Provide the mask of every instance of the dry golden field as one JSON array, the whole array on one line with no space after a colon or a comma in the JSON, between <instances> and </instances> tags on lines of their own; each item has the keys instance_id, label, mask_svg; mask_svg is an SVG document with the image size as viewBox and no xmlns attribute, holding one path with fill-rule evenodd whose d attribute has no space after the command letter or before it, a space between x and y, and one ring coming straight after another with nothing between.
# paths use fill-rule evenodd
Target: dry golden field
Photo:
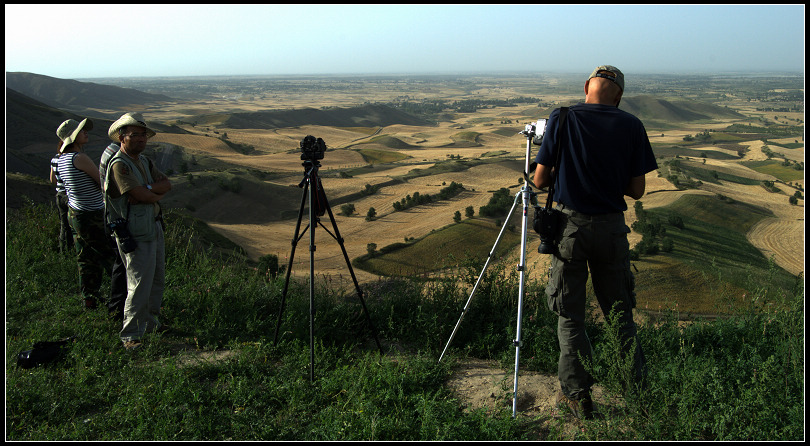
<instances>
[{"instance_id":1,"label":"dry golden field","mask_svg":"<svg viewBox=\"0 0 810 446\"><path fill-rule=\"evenodd\" d=\"M331 206L350 258L366 254L369 242L380 248L412 237L417 239L452 222L454 212L472 205L477 216L480 207L486 204L495 190L506 187L514 194L521 188L521 169L525 159L526 139L517 133L529 121L519 107L483 109L473 114L458 114L452 122L443 121L428 127L398 125L376 128L341 128L313 126L267 130L250 130L180 125L194 135L160 134L152 141L180 145L192 153L213 157L233 165L276 173L274 182L285 186L298 184L304 176L297 144L303 136L310 134L324 139L328 148L320 170L323 184L330 202L361 190L367 184L379 184L405 174L416 168L424 169L446 160L451 155L467 160L479 159L495 152L505 153L512 163L482 164L463 171L417 177L406 182L385 187L376 194L355 200L355 214L347 217L339 214L339 206ZM642 199L645 209L665 206L685 194L720 194L770 209L776 216L757 225L748 233L749 240L767 256L773 255L778 264L794 274L804 270L804 207L788 205L787 196L768 193L762 187L733 184L708 184L701 190L680 191L653 171L647 177L647 193ZM243 247L254 261L264 254L275 254L286 265L295 228L295 219L262 224L210 224L214 229ZM157 119L181 119L191 111L219 112L311 107L316 96L302 94L292 99L279 97L245 100L183 104L149 112ZM356 149L394 150L368 141L379 134L394 137L411 147L396 150L407 157L388 169L353 174L351 178L339 178L331 169L360 168L368 164ZM348 272L338 243L319 226L316 230L315 264L319 274L348 277ZM451 200L414 208L401 212L393 212L393 203L414 192L434 194L452 181L463 184L467 190ZM679 143L684 137L704 130L725 128L730 122L691 124L676 130L648 132L652 143ZM759 179L774 179L768 175L755 173L737 162L707 159L706 163L718 171ZM296 247L293 274L309 274L309 234ZM530 229L528 251L529 266L540 271L545 270L548 258L537 254L538 239ZM318 104L348 106L369 100L352 96L317 97ZM213 130L227 134L228 140L255 147L249 156L236 152L214 136ZM751 148L744 160L764 160L760 142L745 142ZM476 136L470 147L441 147L456 142L463 131ZM774 152L785 152L790 159L804 160L804 149L784 150L772 146ZM626 215L628 226L634 221L633 200L627 198L628 208ZM494 88L479 93L493 97L510 94ZM361 282L374 279L373 275L354 269ZM698 150L714 150L736 155L736 151L709 146ZM374 221L366 221L366 214L372 206L378 215ZM514 128L514 135L506 136L495 129ZM517 211L510 222L519 226L521 216ZM327 215L320 220L332 232L332 226ZM631 246L641 239L639 234L631 233ZM299 197L303 190L291 188L289 192ZM463 92L445 91L444 98ZM558 101L574 99L562 95ZM382 95L379 100L390 99L389 95ZM502 120L512 120L508 125L501 124Z\"/></svg>"}]
</instances>

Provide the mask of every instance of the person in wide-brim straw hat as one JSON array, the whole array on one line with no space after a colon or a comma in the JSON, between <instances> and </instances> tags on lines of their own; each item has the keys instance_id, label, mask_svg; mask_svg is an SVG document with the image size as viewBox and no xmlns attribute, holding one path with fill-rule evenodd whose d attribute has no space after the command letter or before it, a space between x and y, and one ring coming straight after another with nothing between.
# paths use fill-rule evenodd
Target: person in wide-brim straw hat
<instances>
[{"instance_id":1,"label":"person in wide-brim straw hat","mask_svg":"<svg viewBox=\"0 0 810 446\"><path fill-rule=\"evenodd\" d=\"M126 282L126 296L123 303L122 324L119 336L126 351L140 348L145 335L156 332L164 333L171 328L161 320L161 305L165 286L166 258L162 213L159 201L171 190L172 185L168 177L157 168L156 163L142 154L146 150L147 139L157 134L144 121L139 113L125 113L109 127L108 136L120 146L106 162L104 191L107 223L125 222L126 231L117 230L113 231L120 258L125 270Z\"/></svg>"},{"instance_id":2,"label":"person in wide-brim straw hat","mask_svg":"<svg viewBox=\"0 0 810 446\"><path fill-rule=\"evenodd\" d=\"M75 142L80 132L84 130L89 132L93 127L93 122L86 118L79 122L79 121L73 119L69 119L63 122L58 128L56 132L57 135L62 142L59 151L60 153L64 152L65 148L69 146Z\"/></svg>"},{"instance_id":3,"label":"person in wide-brim straw hat","mask_svg":"<svg viewBox=\"0 0 810 446\"><path fill-rule=\"evenodd\" d=\"M59 157L55 160L56 169L52 169L54 176L58 176L64 186L67 203L67 220L72 233L72 243L75 247L78 266L80 293L85 309L96 309L99 302L103 300L101 282L106 270L108 275L112 265L113 255L109 240L105 233L104 222L104 200L100 185L99 171L92 159L82 150L89 140L88 131L94 126L89 119L78 120L68 119L59 126L56 132L61 141Z\"/></svg>"},{"instance_id":4,"label":"person in wide-brim straw hat","mask_svg":"<svg viewBox=\"0 0 810 446\"><path fill-rule=\"evenodd\" d=\"M120 130L125 128L128 126L136 126L144 128L147 132L147 137L150 138L155 136L156 132L147 126L141 114L137 113L127 113L123 115L111 125L108 132L108 136L115 142L119 142L119 136Z\"/></svg>"}]
</instances>

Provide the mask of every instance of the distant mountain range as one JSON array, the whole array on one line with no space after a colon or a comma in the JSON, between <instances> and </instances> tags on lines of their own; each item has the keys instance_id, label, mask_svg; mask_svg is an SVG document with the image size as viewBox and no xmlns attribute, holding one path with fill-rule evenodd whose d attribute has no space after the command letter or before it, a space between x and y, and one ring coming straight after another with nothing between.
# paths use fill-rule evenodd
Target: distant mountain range
<instances>
[{"instance_id":1,"label":"distant mountain range","mask_svg":"<svg viewBox=\"0 0 810 446\"><path fill-rule=\"evenodd\" d=\"M40 176L47 173L47 162L56 150L58 139L55 134L56 129L63 120L90 117L94 123L90 143L85 148L89 154L99 154L109 142L106 132L112 122L125 112L137 107L173 100L165 95L145 93L138 90L58 78L29 73L6 73L6 172L17 172ZM313 125L341 127L370 127L400 124L422 126L434 123L385 105L367 104L348 108L326 107L321 109L273 110L231 113L216 113L195 116L197 122L224 128L239 129L266 129ZM744 117L728 108L691 100L666 100L650 96L642 95L623 99L621 108L639 117L650 128L656 125L693 121ZM172 133L188 133L178 127L165 123L149 122L157 131ZM534 108L526 111L528 116L545 116L552 110Z\"/></svg>"},{"instance_id":2,"label":"distant mountain range","mask_svg":"<svg viewBox=\"0 0 810 446\"><path fill-rule=\"evenodd\" d=\"M152 104L156 102L173 101L170 97L164 95L147 93L132 89L73 80L56 78L37 74L22 72L6 72L6 87L14 90L26 96L56 108L67 110L81 114L88 114L87 110L118 110L125 109L133 105ZM99 116L97 111L92 116Z\"/></svg>"},{"instance_id":3,"label":"distant mountain range","mask_svg":"<svg viewBox=\"0 0 810 446\"><path fill-rule=\"evenodd\" d=\"M49 77L30 73L7 73L5 129L6 148L5 152L6 172L18 172L41 177L47 174L47 162L56 151L59 141L55 131L64 120L90 118L94 125L90 133L90 142L84 150L96 159L110 142L107 131L114 120L134 105L150 104L157 100L163 101L171 98L165 96L149 94L130 89ZM150 123L156 130L177 133L185 132L177 127L154 123ZM110 113L95 112L84 109L92 103L94 107L109 107Z\"/></svg>"}]
</instances>

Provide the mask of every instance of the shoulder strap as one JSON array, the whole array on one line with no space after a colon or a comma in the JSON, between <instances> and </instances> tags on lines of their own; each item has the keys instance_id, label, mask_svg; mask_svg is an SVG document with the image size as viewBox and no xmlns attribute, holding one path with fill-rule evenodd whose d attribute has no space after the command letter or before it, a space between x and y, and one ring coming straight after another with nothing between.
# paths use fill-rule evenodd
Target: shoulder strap
<instances>
[{"instance_id":1,"label":"shoulder strap","mask_svg":"<svg viewBox=\"0 0 810 446\"><path fill-rule=\"evenodd\" d=\"M564 127L569 109L568 107L561 107L559 117L557 123L557 138L555 146L556 154L555 167L552 171L552 182L549 187L546 208L550 210L553 199L554 187L558 177L562 153L562 148L561 141L566 132Z\"/></svg>"},{"instance_id":2,"label":"shoulder strap","mask_svg":"<svg viewBox=\"0 0 810 446\"><path fill-rule=\"evenodd\" d=\"M556 150L556 158L555 165L556 169L559 169L562 154L561 143L564 134L564 125L567 117L568 111L568 107L561 107L560 112L558 123L557 133Z\"/></svg>"}]
</instances>

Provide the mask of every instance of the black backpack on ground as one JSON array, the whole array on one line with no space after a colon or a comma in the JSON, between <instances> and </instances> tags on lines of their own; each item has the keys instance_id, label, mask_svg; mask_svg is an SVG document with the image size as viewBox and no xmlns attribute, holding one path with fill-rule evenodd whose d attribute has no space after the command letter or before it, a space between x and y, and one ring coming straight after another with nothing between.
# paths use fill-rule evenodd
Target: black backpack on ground
<instances>
[{"instance_id":1,"label":"black backpack on ground","mask_svg":"<svg viewBox=\"0 0 810 446\"><path fill-rule=\"evenodd\" d=\"M60 359L64 347L70 342L74 340L77 336L72 336L58 341L40 341L35 343L31 350L22 351L17 356L17 366L27 369L53 362Z\"/></svg>"}]
</instances>

